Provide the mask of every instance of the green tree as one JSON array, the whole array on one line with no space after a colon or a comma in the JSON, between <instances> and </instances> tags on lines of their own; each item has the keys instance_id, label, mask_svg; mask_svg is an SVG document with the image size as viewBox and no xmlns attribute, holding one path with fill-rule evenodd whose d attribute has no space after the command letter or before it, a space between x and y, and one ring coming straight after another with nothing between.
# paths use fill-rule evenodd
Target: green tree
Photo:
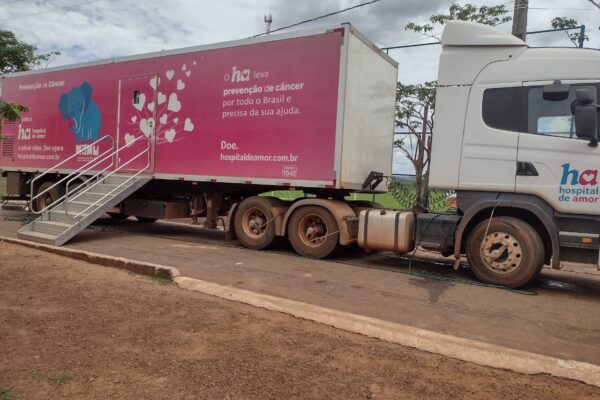
<instances>
[{"instance_id":1,"label":"green tree","mask_svg":"<svg viewBox=\"0 0 600 400\"><path fill-rule=\"evenodd\" d=\"M55 51L42 54L37 53L37 47L17 39L14 33L10 31L0 29L0 75L14 72L25 71L32 69L47 66L53 59L61 53ZM3 121L15 122L20 120L20 113L28 111L27 107L19 104L6 102L0 99L0 133Z\"/></svg>"},{"instance_id":2,"label":"green tree","mask_svg":"<svg viewBox=\"0 0 600 400\"><path fill-rule=\"evenodd\" d=\"M14 33L10 31L0 29L0 73L5 74L33 69L46 66L56 58L61 53L55 51L41 54L37 53L38 48L35 46L22 41L18 40Z\"/></svg>"},{"instance_id":3,"label":"green tree","mask_svg":"<svg viewBox=\"0 0 600 400\"><path fill-rule=\"evenodd\" d=\"M414 207L423 208L427 205L428 187L429 163L432 142L431 133L433 129L434 122L436 81L430 81L416 85L406 85L398 83L397 88L396 111L396 126L408 133L404 139L395 141L394 146L400 149L413 165L415 169L415 190ZM449 21L455 20L470 21L492 26L507 22L512 20L505 5L480 7L470 4L461 5L454 2L450 7L447 14L431 15L429 23L419 25L413 22L408 23L404 29L439 39L434 30L436 26L443 26Z\"/></svg>"},{"instance_id":4,"label":"green tree","mask_svg":"<svg viewBox=\"0 0 600 400\"><path fill-rule=\"evenodd\" d=\"M551 26L556 29L564 29L566 34L571 42L576 46L579 46L581 42L589 41L589 37L586 35L581 35L580 31L571 32L565 29L573 29L579 27L578 21L574 19L565 17L555 17L551 22Z\"/></svg>"},{"instance_id":5,"label":"green tree","mask_svg":"<svg viewBox=\"0 0 600 400\"><path fill-rule=\"evenodd\" d=\"M415 190L414 207L425 207L428 187L427 180L431 150L431 134L434 122L436 81L430 81L422 84L412 85L397 84L395 123L406 134L403 138L394 142L394 146L400 149L409 160L415 169Z\"/></svg>"},{"instance_id":6,"label":"green tree","mask_svg":"<svg viewBox=\"0 0 600 400\"><path fill-rule=\"evenodd\" d=\"M442 26L449 21L456 20L476 22L482 24L494 26L511 21L513 18L507 15L508 11L505 5L491 6L482 6L480 7L470 4L461 5L454 2L449 8L448 14L441 14L430 16L430 23L422 24L417 24L413 22L409 22L405 27L405 29L438 39L440 38L432 32L438 24Z\"/></svg>"},{"instance_id":7,"label":"green tree","mask_svg":"<svg viewBox=\"0 0 600 400\"><path fill-rule=\"evenodd\" d=\"M16 103L6 102L0 99L0 141L4 138L2 134L2 129L3 123L8 122L15 122L21 120L21 113L28 111L28 107Z\"/></svg>"}]
</instances>

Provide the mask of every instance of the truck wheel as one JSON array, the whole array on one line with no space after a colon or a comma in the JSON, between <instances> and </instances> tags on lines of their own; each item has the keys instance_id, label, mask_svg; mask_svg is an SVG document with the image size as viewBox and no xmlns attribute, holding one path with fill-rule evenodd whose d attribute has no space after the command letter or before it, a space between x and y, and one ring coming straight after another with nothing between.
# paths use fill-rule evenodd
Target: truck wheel
<instances>
[{"instance_id":1,"label":"truck wheel","mask_svg":"<svg viewBox=\"0 0 600 400\"><path fill-rule=\"evenodd\" d=\"M337 222L333 216L327 209L317 206L305 206L297 209L291 216L288 226L288 235L290 242L297 253L303 256L311 258L325 258L334 254L339 248L339 234Z\"/></svg>"},{"instance_id":2,"label":"truck wheel","mask_svg":"<svg viewBox=\"0 0 600 400\"><path fill-rule=\"evenodd\" d=\"M234 219L234 229L237 237L243 246L252 249L264 249L276 243L279 239L276 235L276 230L274 222L274 216L269 201L256 195L243 200L237 208Z\"/></svg>"},{"instance_id":3,"label":"truck wheel","mask_svg":"<svg viewBox=\"0 0 600 400\"><path fill-rule=\"evenodd\" d=\"M48 190L56 182L50 181L46 181L39 185L36 190L35 195L36 196L40 193L45 192L44 194L38 197L33 201L31 205L34 211L38 212L50 205L64 195L64 189L60 185Z\"/></svg>"},{"instance_id":4,"label":"truck wheel","mask_svg":"<svg viewBox=\"0 0 600 400\"><path fill-rule=\"evenodd\" d=\"M496 217L489 224L487 219L479 223L470 234L467 241L466 252L472 270L479 279L485 282L513 288L527 284L537 276L544 263L544 245L538 233L527 223L519 219L511 217Z\"/></svg>"}]
</instances>

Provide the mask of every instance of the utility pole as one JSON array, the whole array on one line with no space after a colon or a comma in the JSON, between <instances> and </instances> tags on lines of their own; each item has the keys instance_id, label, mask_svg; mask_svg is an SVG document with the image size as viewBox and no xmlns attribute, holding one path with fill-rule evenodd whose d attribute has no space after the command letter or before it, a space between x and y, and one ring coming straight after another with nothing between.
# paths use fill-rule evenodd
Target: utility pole
<instances>
[{"instance_id":1,"label":"utility pole","mask_svg":"<svg viewBox=\"0 0 600 400\"><path fill-rule=\"evenodd\" d=\"M526 37L527 22L528 6L528 0L515 0L513 19L512 34L517 37L524 41L525 41Z\"/></svg>"},{"instance_id":2,"label":"utility pole","mask_svg":"<svg viewBox=\"0 0 600 400\"><path fill-rule=\"evenodd\" d=\"M270 13L266 15L264 15L264 21L266 25L266 33L267 35L270 34L271 27L272 21L272 16Z\"/></svg>"}]
</instances>

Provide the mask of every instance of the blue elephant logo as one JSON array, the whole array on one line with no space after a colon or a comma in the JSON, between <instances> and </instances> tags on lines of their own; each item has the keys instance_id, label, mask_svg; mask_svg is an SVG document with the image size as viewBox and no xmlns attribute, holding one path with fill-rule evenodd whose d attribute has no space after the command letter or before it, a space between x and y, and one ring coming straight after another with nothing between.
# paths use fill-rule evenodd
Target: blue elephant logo
<instances>
[{"instance_id":1,"label":"blue elephant logo","mask_svg":"<svg viewBox=\"0 0 600 400\"><path fill-rule=\"evenodd\" d=\"M59 106L60 111L66 120L71 123L70 128L71 132L76 135L76 142L94 141L98 139L101 125L101 117L100 110L97 105L92 99L92 87L88 82L84 82L78 87L73 87L69 92L62 95L60 99Z\"/></svg>"}]
</instances>

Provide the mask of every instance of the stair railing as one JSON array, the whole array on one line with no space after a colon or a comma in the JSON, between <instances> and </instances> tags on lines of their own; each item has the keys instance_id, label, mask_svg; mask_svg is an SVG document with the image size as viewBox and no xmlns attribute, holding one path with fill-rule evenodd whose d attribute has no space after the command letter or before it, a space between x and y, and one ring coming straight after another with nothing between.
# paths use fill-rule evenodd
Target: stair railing
<instances>
[{"instance_id":1,"label":"stair railing","mask_svg":"<svg viewBox=\"0 0 600 400\"><path fill-rule=\"evenodd\" d=\"M73 193L77 193L84 194L82 193L88 190L83 187L79 186L74 189L73 192L70 191L70 185L75 181L83 176L90 174L92 170L105 161L109 159L114 159L116 154L117 154L125 148L129 147L138 140L143 137L140 136L131 142L122 146L121 148L114 150L109 154L106 154L103 158L99 158L95 160L94 164L88 166L86 170L81 170L77 175L72 177L66 184L66 191L65 195L67 200L72 200L77 197L70 197ZM113 165L110 165L105 168L99 171L94 175L88 178L83 186L95 185L94 181L99 179Z\"/></svg>"},{"instance_id":2,"label":"stair railing","mask_svg":"<svg viewBox=\"0 0 600 400\"><path fill-rule=\"evenodd\" d=\"M110 156L115 156L124 149L128 148L138 141L146 138L147 144L146 148L132 157L124 163L119 165L116 169L111 171L106 175L102 175L109 169L106 168L98 172L87 181L95 183L81 190L77 187L77 192L75 196L69 199L69 186L77 177L72 178L67 184L66 195L68 200L74 201L89 190L121 170L132 162L145 154L147 155L147 162L145 166L137 171L126 180L122 182L116 187L91 204L72 218L76 219L103 201L105 198L113 195L113 193L118 192L124 186L126 187L129 182L136 179L139 175L145 171L150 167L151 161L150 155L151 151L151 143L150 138L142 135L133 140L133 141L113 151ZM71 216L68 209L69 202L65 200L65 211L68 216Z\"/></svg>"},{"instance_id":3,"label":"stair railing","mask_svg":"<svg viewBox=\"0 0 600 400\"><path fill-rule=\"evenodd\" d=\"M49 191L58 186L90 165L95 162L95 160L102 157L106 154L114 149L114 140L112 136L105 135L92 143L82 148L66 159L32 179L30 183L30 193L29 208L32 213L37 214L43 214L66 198L66 194L55 200L51 203L38 210L34 210L33 204L36 199L48 193ZM34 192L35 182L39 180L46 175L50 174L57 170L61 166L81 154L85 152L90 148L108 139L111 143L110 148L62 178L51 186L43 191L38 193L34 196ZM114 160L110 160L109 169L113 164Z\"/></svg>"}]
</instances>

